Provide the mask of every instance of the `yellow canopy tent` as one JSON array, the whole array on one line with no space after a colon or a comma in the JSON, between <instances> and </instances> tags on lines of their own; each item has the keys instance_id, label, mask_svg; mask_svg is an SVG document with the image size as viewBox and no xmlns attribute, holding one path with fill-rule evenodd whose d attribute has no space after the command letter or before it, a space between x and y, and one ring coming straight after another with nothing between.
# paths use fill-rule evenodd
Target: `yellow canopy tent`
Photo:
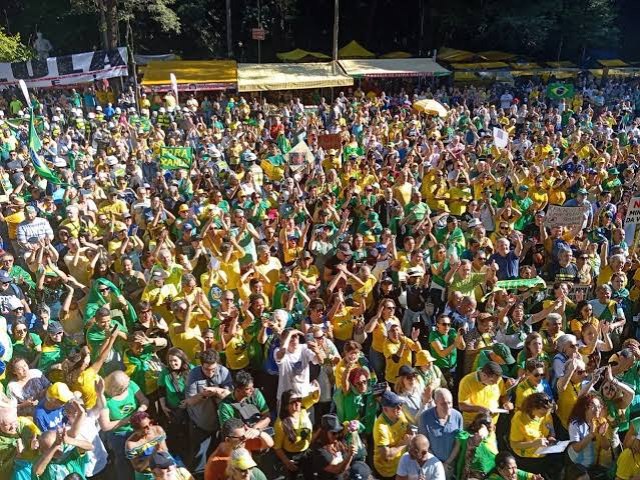
<instances>
[{"instance_id":1,"label":"yellow canopy tent","mask_svg":"<svg viewBox=\"0 0 640 480\"><path fill-rule=\"evenodd\" d=\"M411 58L412 55L408 52L400 51L393 51L380 56L381 59L400 59Z\"/></svg>"},{"instance_id":2,"label":"yellow canopy tent","mask_svg":"<svg viewBox=\"0 0 640 480\"><path fill-rule=\"evenodd\" d=\"M253 91L263 91L286 90L347 86L353 85L353 78L345 74L340 66L329 63L287 63L283 64L238 64L238 92Z\"/></svg>"},{"instance_id":3,"label":"yellow canopy tent","mask_svg":"<svg viewBox=\"0 0 640 480\"><path fill-rule=\"evenodd\" d=\"M341 59L347 59L370 58L375 58L375 54L369 51L365 48L360 45L357 41L353 40L338 51L338 57Z\"/></svg>"},{"instance_id":4,"label":"yellow canopy tent","mask_svg":"<svg viewBox=\"0 0 640 480\"><path fill-rule=\"evenodd\" d=\"M459 63L452 63L451 66L454 70L466 70L481 71L488 70L509 68L508 64L504 62L497 62L481 62Z\"/></svg>"},{"instance_id":5,"label":"yellow canopy tent","mask_svg":"<svg viewBox=\"0 0 640 480\"><path fill-rule=\"evenodd\" d=\"M441 76L451 74L448 70L438 64L431 58L412 58L408 59L386 59L340 60L339 64L349 76L357 78L368 77L407 77L430 76Z\"/></svg>"},{"instance_id":6,"label":"yellow canopy tent","mask_svg":"<svg viewBox=\"0 0 640 480\"><path fill-rule=\"evenodd\" d=\"M476 56L473 52L444 47L437 52L437 60L450 63L457 62L468 62L473 61Z\"/></svg>"},{"instance_id":7,"label":"yellow canopy tent","mask_svg":"<svg viewBox=\"0 0 640 480\"><path fill-rule=\"evenodd\" d=\"M515 59L518 55L505 52L492 50L490 51L477 52L477 55L489 61L507 61Z\"/></svg>"},{"instance_id":8,"label":"yellow canopy tent","mask_svg":"<svg viewBox=\"0 0 640 480\"><path fill-rule=\"evenodd\" d=\"M324 53L318 52L308 51L301 49L294 49L293 51L277 53L277 57L284 62L300 62L318 60L329 60L332 58Z\"/></svg>"},{"instance_id":9,"label":"yellow canopy tent","mask_svg":"<svg viewBox=\"0 0 640 480\"><path fill-rule=\"evenodd\" d=\"M609 60L597 60L597 61L601 66L609 68L614 68L627 67L630 65L625 62L619 59L613 59Z\"/></svg>"},{"instance_id":10,"label":"yellow canopy tent","mask_svg":"<svg viewBox=\"0 0 640 480\"><path fill-rule=\"evenodd\" d=\"M142 83L142 87L150 87L157 90L166 91L171 90L170 78L172 72L176 77L179 90L184 91L209 90L223 90L235 86L237 82L237 66L234 60L208 60L206 61L175 61L151 62L146 67Z\"/></svg>"},{"instance_id":11,"label":"yellow canopy tent","mask_svg":"<svg viewBox=\"0 0 640 480\"><path fill-rule=\"evenodd\" d=\"M516 63L510 63L511 71L512 75L516 77L531 76L540 74L542 67L538 64L534 62L520 62Z\"/></svg>"},{"instance_id":12,"label":"yellow canopy tent","mask_svg":"<svg viewBox=\"0 0 640 480\"><path fill-rule=\"evenodd\" d=\"M560 69L564 69L573 68L578 69L577 65L570 61L549 61L545 62L545 64L553 68Z\"/></svg>"}]
</instances>

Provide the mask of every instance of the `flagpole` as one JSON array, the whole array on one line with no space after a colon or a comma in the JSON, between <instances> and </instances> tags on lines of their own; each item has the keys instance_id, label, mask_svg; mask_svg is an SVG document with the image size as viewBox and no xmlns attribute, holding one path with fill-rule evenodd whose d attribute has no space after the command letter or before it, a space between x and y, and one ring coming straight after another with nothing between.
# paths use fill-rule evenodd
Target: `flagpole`
<instances>
[{"instance_id":1,"label":"flagpole","mask_svg":"<svg viewBox=\"0 0 640 480\"><path fill-rule=\"evenodd\" d=\"M27 108L29 108L29 110L32 110L32 104L26 84L24 80L20 79L18 83L24 97L26 101Z\"/></svg>"},{"instance_id":2,"label":"flagpole","mask_svg":"<svg viewBox=\"0 0 640 480\"><path fill-rule=\"evenodd\" d=\"M176 77L174 73L170 73L170 80L175 97L176 101L176 108L180 109L179 108L179 104L178 91L177 81Z\"/></svg>"}]
</instances>

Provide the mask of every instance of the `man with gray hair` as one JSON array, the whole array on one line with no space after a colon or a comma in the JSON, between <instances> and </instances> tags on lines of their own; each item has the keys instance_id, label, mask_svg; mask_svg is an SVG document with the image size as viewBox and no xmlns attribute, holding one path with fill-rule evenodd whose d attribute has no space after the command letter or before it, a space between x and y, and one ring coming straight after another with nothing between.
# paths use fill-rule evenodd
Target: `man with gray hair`
<instances>
[{"instance_id":1,"label":"man with gray hair","mask_svg":"<svg viewBox=\"0 0 640 480\"><path fill-rule=\"evenodd\" d=\"M570 360L574 358L579 358L579 354L577 348L577 339L575 335L571 334L564 334L557 339L556 346L556 353L553 359L552 370L552 379L555 384L565 373L565 364Z\"/></svg>"},{"instance_id":2,"label":"man with gray hair","mask_svg":"<svg viewBox=\"0 0 640 480\"><path fill-rule=\"evenodd\" d=\"M435 406L424 411L418 418L418 432L426 437L430 444L430 451L442 462L448 477L453 474L456 452L454 448L457 434L463 430L463 419L461 413L453 408L453 397L451 392L445 388L439 388L434 391L433 395Z\"/></svg>"}]
</instances>

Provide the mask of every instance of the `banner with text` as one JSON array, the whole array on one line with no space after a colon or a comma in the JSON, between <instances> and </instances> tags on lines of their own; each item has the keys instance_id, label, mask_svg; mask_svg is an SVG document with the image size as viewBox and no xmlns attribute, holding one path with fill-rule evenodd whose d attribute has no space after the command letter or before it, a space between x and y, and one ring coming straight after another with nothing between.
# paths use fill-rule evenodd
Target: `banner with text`
<instances>
[{"instance_id":1,"label":"banner with text","mask_svg":"<svg viewBox=\"0 0 640 480\"><path fill-rule=\"evenodd\" d=\"M550 205L546 214L545 221L545 225L549 227L560 226L570 227L575 226L585 227L588 219L589 206L566 207Z\"/></svg>"},{"instance_id":2,"label":"banner with text","mask_svg":"<svg viewBox=\"0 0 640 480\"><path fill-rule=\"evenodd\" d=\"M28 87L35 88L93 82L93 81L128 75L127 56L126 46L107 51L103 50L48 58L44 60L35 59L27 62L5 63L0 63L0 88L6 87L17 84L19 79L23 79Z\"/></svg>"},{"instance_id":3,"label":"banner with text","mask_svg":"<svg viewBox=\"0 0 640 480\"><path fill-rule=\"evenodd\" d=\"M638 224L640 224L640 197L633 197L629 203L624 223L625 237L628 244L633 250L640 242L640 229L638 229Z\"/></svg>"}]
</instances>

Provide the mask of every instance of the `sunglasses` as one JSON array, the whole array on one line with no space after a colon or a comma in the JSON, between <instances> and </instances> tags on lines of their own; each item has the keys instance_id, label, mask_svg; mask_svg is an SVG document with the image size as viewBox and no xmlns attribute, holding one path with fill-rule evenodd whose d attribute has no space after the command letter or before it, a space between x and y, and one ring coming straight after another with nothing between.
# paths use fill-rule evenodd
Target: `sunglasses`
<instances>
[{"instance_id":1,"label":"sunglasses","mask_svg":"<svg viewBox=\"0 0 640 480\"><path fill-rule=\"evenodd\" d=\"M586 370L584 369L583 369L576 370L576 373L581 374L585 374L586 372Z\"/></svg>"},{"instance_id":2,"label":"sunglasses","mask_svg":"<svg viewBox=\"0 0 640 480\"><path fill-rule=\"evenodd\" d=\"M27 329L17 329L16 328L15 333L26 333L27 331Z\"/></svg>"},{"instance_id":3,"label":"sunglasses","mask_svg":"<svg viewBox=\"0 0 640 480\"><path fill-rule=\"evenodd\" d=\"M104 293L104 292L108 292L110 290L107 288L100 288L102 289L98 289L98 291Z\"/></svg>"},{"instance_id":4,"label":"sunglasses","mask_svg":"<svg viewBox=\"0 0 640 480\"><path fill-rule=\"evenodd\" d=\"M535 377L535 378L539 378L545 375L543 374L545 373L541 373L538 372L534 373L531 375Z\"/></svg>"},{"instance_id":5,"label":"sunglasses","mask_svg":"<svg viewBox=\"0 0 640 480\"><path fill-rule=\"evenodd\" d=\"M385 306L384 308L387 310L394 310L397 308L394 306Z\"/></svg>"},{"instance_id":6,"label":"sunglasses","mask_svg":"<svg viewBox=\"0 0 640 480\"><path fill-rule=\"evenodd\" d=\"M451 323L438 323L438 325L449 327L451 326Z\"/></svg>"}]
</instances>

